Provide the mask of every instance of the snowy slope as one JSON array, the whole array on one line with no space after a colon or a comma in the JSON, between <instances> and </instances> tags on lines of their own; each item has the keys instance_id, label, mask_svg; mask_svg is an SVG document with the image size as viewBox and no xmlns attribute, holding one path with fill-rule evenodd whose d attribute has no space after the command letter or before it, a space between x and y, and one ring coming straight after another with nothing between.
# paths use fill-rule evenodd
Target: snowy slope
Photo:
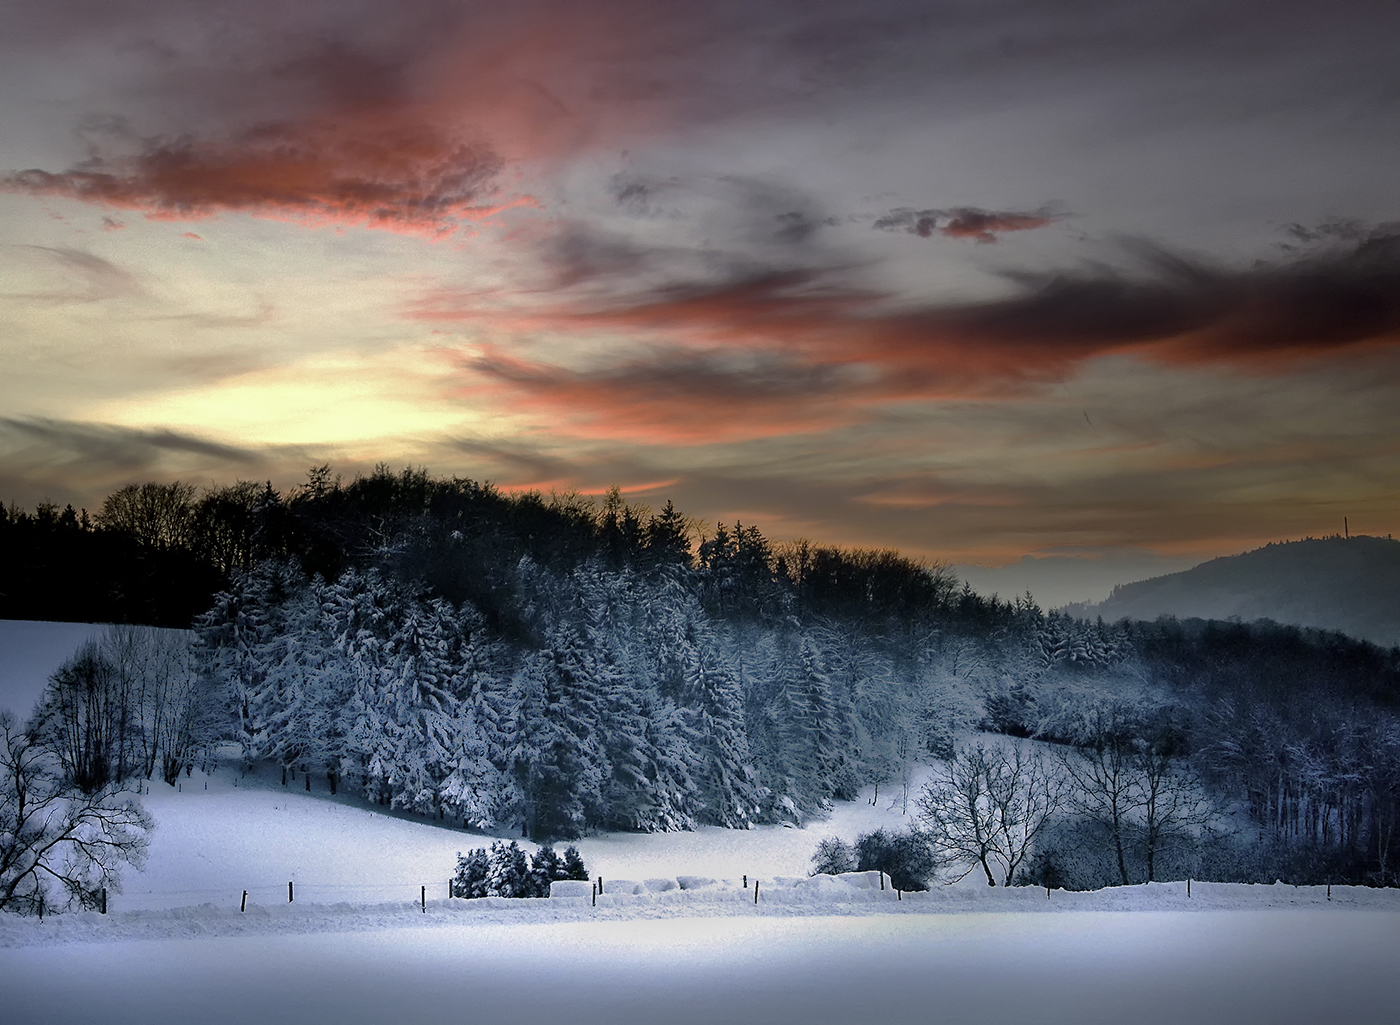
<instances>
[{"instance_id":1,"label":"snowy slope","mask_svg":"<svg viewBox=\"0 0 1400 1025\"><path fill-rule=\"evenodd\" d=\"M143 871L127 871L123 895L112 897L112 908L137 909L167 908L213 902L226 907L247 889L255 902L285 902L287 881L293 881L300 900L318 902L417 899L424 884L432 897L444 896L459 851L488 846L495 837L434 824L370 806L356 799L332 799L324 793L305 794L301 777L284 789L275 773L243 775L227 765L207 776L199 772L182 779L178 791L158 781L140 798L157 821L149 860ZM831 818L800 829L774 826L739 831L708 827L689 833L599 835L576 841L592 876L641 879L658 876L697 875L720 877L807 875L813 850L821 838L835 833L848 839L879 826L907 828L899 803L882 798L879 808L862 801L838 804Z\"/></svg>"},{"instance_id":2,"label":"snowy slope","mask_svg":"<svg viewBox=\"0 0 1400 1025\"><path fill-rule=\"evenodd\" d=\"M108 627L100 624L67 623L9 620L0 620L0 710L10 710L21 720L27 718L41 695L50 675L71 656L82 642L99 637Z\"/></svg>"},{"instance_id":3,"label":"snowy slope","mask_svg":"<svg viewBox=\"0 0 1400 1025\"><path fill-rule=\"evenodd\" d=\"M51 915L42 922L0 914L0 1016L7 1025L294 1022L351 1025L509 1021L701 1023L1033 1022L1037 1023L1390 1021L1395 937L1400 936L1400 892L1336 888L1252 887L1174 883L1079 894L985 887L972 878L926 895L844 894L831 884L795 886L819 838L908 823L888 798L837 805L830 819L796 828L589 837L578 843L593 874L614 880L701 874L721 881L702 890L600 900L446 900L446 884L458 851L489 844L492 838L385 812L357 801L280 785L280 777L241 774L229 762L208 776L195 772L173 789L155 782L143 800L158 822L149 861L111 900L110 914ZM745 875L762 877L759 904L738 884ZM430 886L426 911L416 902Z\"/></svg>"}]
</instances>

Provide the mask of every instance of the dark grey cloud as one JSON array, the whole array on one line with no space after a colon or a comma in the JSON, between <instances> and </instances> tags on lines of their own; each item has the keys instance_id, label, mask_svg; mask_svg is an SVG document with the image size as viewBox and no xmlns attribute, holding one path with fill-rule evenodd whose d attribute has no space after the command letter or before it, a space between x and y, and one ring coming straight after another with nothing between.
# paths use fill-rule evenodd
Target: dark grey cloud
<instances>
[{"instance_id":1,"label":"dark grey cloud","mask_svg":"<svg viewBox=\"0 0 1400 1025\"><path fill-rule=\"evenodd\" d=\"M149 465L157 454L164 452L192 453L234 463L255 463L259 457L253 450L226 445L169 430L143 430L106 425L36 418L21 419L0 417L0 430L10 437L89 461L99 461L113 467L139 467Z\"/></svg>"},{"instance_id":2,"label":"dark grey cloud","mask_svg":"<svg viewBox=\"0 0 1400 1025\"><path fill-rule=\"evenodd\" d=\"M1032 211L991 211L973 207L956 207L947 209L924 209L898 208L876 219L873 226L877 229L889 231L901 231L927 238L936 233L950 238L967 239L986 244L995 243L999 235L1008 232L1028 230L1049 226L1060 218L1048 209Z\"/></svg>"},{"instance_id":3,"label":"dark grey cloud","mask_svg":"<svg viewBox=\"0 0 1400 1025\"><path fill-rule=\"evenodd\" d=\"M316 454L293 447L239 447L168 429L135 429L109 424L40 418L0 417L0 500L31 506L42 499L96 509L105 495L128 483L176 477L197 481L224 480L239 477L280 476L317 463Z\"/></svg>"},{"instance_id":4,"label":"dark grey cloud","mask_svg":"<svg viewBox=\"0 0 1400 1025\"><path fill-rule=\"evenodd\" d=\"M864 365L912 392L1055 379L1098 355L1134 353L1165 363L1188 365L1232 364L1240 369L1272 372L1290 361L1324 358L1346 348L1367 345L1392 348L1400 338L1400 233L1376 229L1358 240L1235 268L1175 252L1142 240L1123 240L1117 265L1096 264L1056 271L1006 271L1010 295L982 302L900 303L895 296L852 287L830 268L756 268L713 280L664 280L587 307L563 307L537 316L539 326L559 330L623 330L656 338L682 338L785 359L781 371L807 383L841 380L800 375L798 368ZM623 356L615 382L629 392L650 375L663 390L669 381L690 378L701 391L712 366L678 350L657 358L676 365L676 375ZM488 360L477 369L555 393L569 389L566 377L583 389L607 385L610 371L542 373ZM453 319L451 302L415 311L423 319ZM763 366L752 370L759 389L768 387Z\"/></svg>"}]
</instances>

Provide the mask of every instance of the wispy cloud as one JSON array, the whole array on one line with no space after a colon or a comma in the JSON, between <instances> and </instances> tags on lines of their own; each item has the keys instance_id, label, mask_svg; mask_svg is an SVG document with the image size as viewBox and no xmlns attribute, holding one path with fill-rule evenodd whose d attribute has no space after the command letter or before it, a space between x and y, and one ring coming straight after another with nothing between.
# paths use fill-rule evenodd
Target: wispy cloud
<instances>
[{"instance_id":1,"label":"wispy cloud","mask_svg":"<svg viewBox=\"0 0 1400 1025\"><path fill-rule=\"evenodd\" d=\"M626 346L582 369L505 354L500 348L472 351L460 361L466 370L515 394L526 405L614 437L658 432L676 439L714 433L757 437L850 424L880 404L917 399L1012 398L1073 375L1090 359L1126 354L1164 365L1224 367L1240 373L1271 374L1341 353L1400 344L1400 235L1376 233L1344 247L1244 269L1222 268L1139 242L1130 245L1139 266L1135 272L1094 267L1072 272L1014 274L1014 293L997 300L909 307L888 294L851 288L819 270L793 270L692 287L673 285L592 307L580 305L506 314L483 309L471 298L440 292L426 295L407 312L412 319L477 322L519 337L551 332L575 338L604 337L648 346L644 357Z\"/></svg>"},{"instance_id":2,"label":"wispy cloud","mask_svg":"<svg viewBox=\"0 0 1400 1025\"><path fill-rule=\"evenodd\" d=\"M972 207L956 207L948 209L930 209L918 210L907 208L895 209L875 220L874 228L888 231L903 231L926 238L936 234L957 239L968 239L985 244L994 244L1000 234L1046 227L1054 223L1059 218L1047 211L1023 212L985 210Z\"/></svg>"},{"instance_id":3,"label":"wispy cloud","mask_svg":"<svg viewBox=\"0 0 1400 1025\"><path fill-rule=\"evenodd\" d=\"M463 367L495 388L513 392L515 411L527 410L567 426L571 433L582 437L624 439L648 438L652 443L705 444L777 434L827 430L859 419L853 400L860 392L859 371L848 367L809 365L775 354L749 355L732 351L657 350L648 356L594 370L578 371L489 350L463 359Z\"/></svg>"},{"instance_id":4,"label":"wispy cloud","mask_svg":"<svg viewBox=\"0 0 1400 1025\"><path fill-rule=\"evenodd\" d=\"M42 275L46 280L42 287L0 292L4 298L49 304L94 303L117 298L146 296L147 290L131 272L113 262L86 251L67 247L26 245L11 247L19 254L31 256L59 272L56 282L51 275Z\"/></svg>"}]
</instances>

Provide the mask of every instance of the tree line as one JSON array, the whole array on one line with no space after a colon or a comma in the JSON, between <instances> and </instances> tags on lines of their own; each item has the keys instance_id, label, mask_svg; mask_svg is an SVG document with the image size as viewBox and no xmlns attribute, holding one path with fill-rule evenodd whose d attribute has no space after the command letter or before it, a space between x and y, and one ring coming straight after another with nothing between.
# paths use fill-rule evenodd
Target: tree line
<instances>
[{"instance_id":1,"label":"tree line","mask_svg":"<svg viewBox=\"0 0 1400 1025\"><path fill-rule=\"evenodd\" d=\"M54 678L35 722L71 782L96 794L131 778L172 778L220 743L235 742L246 761L272 761L284 774L454 824L550 839L601 829L653 830L805 820L865 787L935 826L914 782L926 764L969 809L998 807L1024 831L976 857L979 870L1000 882L1059 877L1085 885L1145 880L1212 865L1254 877L1389 882L1394 879L1400 654L1337 635L1269 624L1089 622L1042 611L1028 595L1008 601L960 588L945 568L887 552L770 541L752 524L699 526L669 504L655 511L627 503L616 489L599 501L575 495L504 494L486 484L383 469L345 484L323 466L287 494L245 482L200 493L180 485L132 485L111 496L96 519L8 512L6 530L39 530L127 545L147 560L178 559L214 580L169 674L108 641L73 658ZM1033 830L1002 784L1037 776L963 740L976 731L1047 741L1064 754L1055 812ZM952 824L944 824L941 858L963 851Z\"/></svg>"}]
</instances>

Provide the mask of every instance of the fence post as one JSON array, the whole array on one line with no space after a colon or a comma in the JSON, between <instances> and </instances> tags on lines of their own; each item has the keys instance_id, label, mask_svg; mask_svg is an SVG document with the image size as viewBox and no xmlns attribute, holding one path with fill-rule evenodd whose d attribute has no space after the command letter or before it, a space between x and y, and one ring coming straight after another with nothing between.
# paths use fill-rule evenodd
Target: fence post
<instances>
[{"instance_id":1,"label":"fence post","mask_svg":"<svg viewBox=\"0 0 1400 1025\"><path fill-rule=\"evenodd\" d=\"M880 887L881 891L885 890L884 874L882 870L879 871Z\"/></svg>"},{"instance_id":2,"label":"fence post","mask_svg":"<svg viewBox=\"0 0 1400 1025\"><path fill-rule=\"evenodd\" d=\"M1330 889L1331 891L1331 883L1329 878L1327 885L1327 900L1331 901Z\"/></svg>"},{"instance_id":3,"label":"fence post","mask_svg":"<svg viewBox=\"0 0 1400 1025\"><path fill-rule=\"evenodd\" d=\"M421 885L420 900L422 909L422 913L426 914L426 885Z\"/></svg>"},{"instance_id":4,"label":"fence post","mask_svg":"<svg viewBox=\"0 0 1400 1025\"><path fill-rule=\"evenodd\" d=\"M293 902L294 897L293 882L289 880L288 885L288 901L289 903Z\"/></svg>"},{"instance_id":5,"label":"fence post","mask_svg":"<svg viewBox=\"0 0 1400 1025\"><path fill-rule=\"evenodd\" d=\"M759 901L759 883L758 879L755 879L754 902L756 906Z\"/></svg>"},{"instance_id":6,"label":"fence post","mask_svg":"<svg viewBox=\"0 0 1400 1025\"><path fill-rule=\"evenodd\" d=\"M107 891L105 887L102 887L100 895L100 910L101 914L106 915L107 913Z\"/></svg>"},{"instance_id":7,"label":"fence post","mask_svg":"<svg viewBox=\"0 0 1400 1025\"><path fill-rule=\"evenodd\" d=\"M246 912L246 903L248 892L246 889L242 891L242 895L240 909L240 913Z\"/></svg>"},{"instance_id":8,"label":"fence post","mask_svg":"<svg viewBox=\"0 0 1400 1025\"><path fill-rule=\"evenodd\" d=\"M747 876L745 873L743 876L743 888L747 889Z\"/></svg>"},{"instance_id":9,"label":"fence post","mask_svg":"<svg viewBox=\"0 0 1400 1025\"><path fill-rule=\"evenodd\" d=\"M591 888L591 906L596 907L596 899L598 891L597 884L594 884Z\"/></svg>"},{"instance_id":10,"label":"fence post","mask_svg":"<svg viewBox=\"0 0 1400 1025\"><path fill-rule=\"evenodd\" d=\"M1191 880L1188 876L1187 885L1187 893L1188 899L1191 895Z\"/></svg>"},{"instance_id":11,"label":"fence post","mask_svg":"<svg viewBox=\"0 0 1400 1025\"><path fill-rule=\"evenodd\" d=\"M604 892L604 888L603 877L600 875L597 882L597 891L600 895Z\"/></svg>"}]
</instances>

